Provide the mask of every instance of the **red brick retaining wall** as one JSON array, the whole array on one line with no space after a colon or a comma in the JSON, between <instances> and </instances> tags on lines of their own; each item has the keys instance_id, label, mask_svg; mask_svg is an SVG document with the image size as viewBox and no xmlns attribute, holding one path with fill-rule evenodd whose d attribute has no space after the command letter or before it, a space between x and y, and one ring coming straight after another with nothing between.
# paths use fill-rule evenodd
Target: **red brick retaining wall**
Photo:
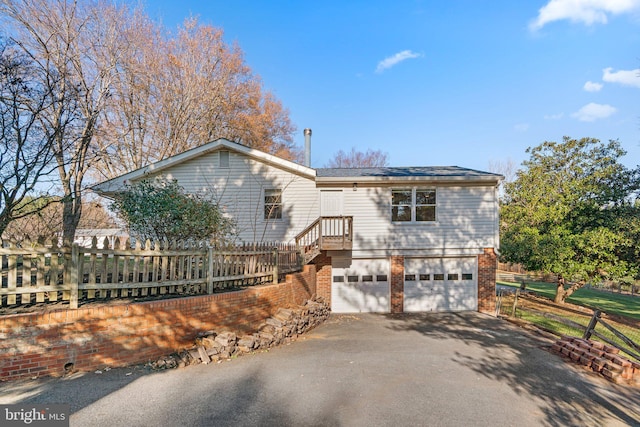
<instances>
[{"instance_id":1,"label":"red brick retaining wall","mask_svg":"<svg viewBox=\"0 0 640 427\"><path fill-rule=\"evenodd\" d=\"M47 312L0 316L0 380L47 375L62 375L66 364L72 363L75 369L83 371L109 366L113 367L145 362L191 345L198 332L213 330L253 331L262 321L275 314L278 308L301 304L316 293L316 278L315 265L304 266L304 272L288 275L285 282L275 285L257 286L240 291L129 304L117 304L85 307Z\"/></svg>"}]
</instances>

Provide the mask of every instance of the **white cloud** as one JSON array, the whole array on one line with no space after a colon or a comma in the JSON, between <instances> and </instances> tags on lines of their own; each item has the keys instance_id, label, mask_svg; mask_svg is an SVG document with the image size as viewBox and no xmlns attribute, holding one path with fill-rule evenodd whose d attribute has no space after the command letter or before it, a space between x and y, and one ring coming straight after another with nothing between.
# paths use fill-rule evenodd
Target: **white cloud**
<instances>
[{"instance_id":1,"label":"white cloud","mask_svg":"<svg viewBox=\"0 0 640 427\"><path fill-rule=\"evenodd\" d=\"M576 23L580 22L589 25L596 23L606 24L608 20L608 15L614 15L632 11L636 9L640 8L640 0L550 0L547 4L540 9L537 18L530 23L529 27L532 32L540 29L548 23L566 19Z\"/></svg>"},{"instance_id":2,"label":"white cloud","mask_svg":"<svg viewBox=\"0 0 640 427\"><path fill-rule=\"evenodd\" d=\"M514 126L514 129L518 132L525 132L529 129L530 125L527 123L519 123Z\"/></svg>"},{"instance_id":3,"label":"white cloud","mask_svg":"<svg viewBox=\"0 0 640 427\"><path fill-rule=\"evenodd\" d=\"M564 113L561 112L561 113L549 115L545 115L544 118L546 120L558 120L563 118L564 117Z\"/></svg>"},{"instance_id":4,"label":"white cloud","mask_svg":"<svg viewBox=\"0 0 640 427\"><path fill-rule=\"evenodd\" d=\"M583 88L585 91L592 92L597 92L601 90L603 86L603 84L595 82L588 81L584 84Z\"/></svg>"},{"instance_id":5,"label":"white cloud","mask_svg":"<svg viewBox=\"0 0 640 427\"><path fill-rule=\"evenodd\" d=\"M606 104L589 103L584 106L579 110L571 116L581 121L590 122L600 119L606 118L614 114L617 110L616 108Z\"/></svg>"},{"instance_id":6,"label":"white cloud","mask_svg":"<svg viewBox=\"0 0 640 427\"><path fill-rule=\"evenodd\" d=\"M422 56L422 54L416 53L409 50L406 50L399 52L392 56L386 58L378 63L376 70L376 73L380 73L387 69L392 67L405 60L417 58Z\"/></svg>"},{"instance_id":7,"label":"white cloud","mask_svg":"<svg viewBox=\"0 0 640 427\"><path fill-rule=\"evenodd\" d=\"M607 68L603 70L603 81L612 83L616 83L624 85L637 87L640 88L640 69L612 71L612 68Z\"/></svg>"}]
</instances>

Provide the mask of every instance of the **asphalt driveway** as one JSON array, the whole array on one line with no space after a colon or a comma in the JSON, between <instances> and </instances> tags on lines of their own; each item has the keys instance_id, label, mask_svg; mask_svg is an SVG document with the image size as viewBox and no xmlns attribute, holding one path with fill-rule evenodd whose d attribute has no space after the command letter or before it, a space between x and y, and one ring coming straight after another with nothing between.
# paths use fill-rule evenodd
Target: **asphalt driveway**
<instances>
[{"instance_id":1,"label":"asphalt driveway","mask_svg":"<svg viewBox=\"0 0 640 427\"><path fill-rule=\"evenodd\" d=\"M101 374L91 373L64 379L52 379L0 384L0 403L68 403L72 409L71 426L308 426L541 426L591 426L640 425L640 389L617 386L566 362L543 349L547 343L531 336L509 323L477 313L455 314L373 315L334 315L325 323L290 345L220 363L153 373L142 367L110 370Z\"/></svg>"}]
</instances>

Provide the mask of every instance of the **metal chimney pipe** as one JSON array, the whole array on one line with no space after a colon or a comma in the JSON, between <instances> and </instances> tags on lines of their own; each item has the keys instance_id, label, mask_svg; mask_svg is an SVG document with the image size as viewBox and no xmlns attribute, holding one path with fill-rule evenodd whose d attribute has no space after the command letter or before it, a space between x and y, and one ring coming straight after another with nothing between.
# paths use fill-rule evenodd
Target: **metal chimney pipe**
<instances>
[{"instance_id":1,"label":"metal chimney pipe","mask_svg":"<svg viewBox=\"0 0 640 427\"><path fill-rule=\"evenodd\" d=\"M305 141L305 151L304 164L306 167L310 167L311 161L311 139L312 131L310 128L306 128L303 132L304 133Z\"/></svg>"}]
</instances>

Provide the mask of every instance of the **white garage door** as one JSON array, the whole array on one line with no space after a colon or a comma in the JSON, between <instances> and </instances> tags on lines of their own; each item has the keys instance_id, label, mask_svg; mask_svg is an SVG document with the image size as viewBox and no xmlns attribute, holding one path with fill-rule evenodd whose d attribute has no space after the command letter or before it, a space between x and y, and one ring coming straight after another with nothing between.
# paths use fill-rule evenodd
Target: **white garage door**
<instances>
[{"instance_id":1,"label":"white garage door","mask_svg":"<svg viewBox=\"0 0 640 427\"><path fill-rule=\"evenodd\" d=\"M477 258L473 257L463 258L405 258L404 299L404 312L443 311L456 311L477 310Z\"/></svg>"},{"instance_id":2,"label":"white garage door","mask_svg":"<svg viewBox=\"0 0 640 427\"><path fill-rule=\"evenodd\" d=\"M347 313L370 312L386 313L390 311L390 282L389 259L361 259L335 262L332 271L332 292L331 301L332 311L336 313Z\"/></svg>"}]
</instances>

